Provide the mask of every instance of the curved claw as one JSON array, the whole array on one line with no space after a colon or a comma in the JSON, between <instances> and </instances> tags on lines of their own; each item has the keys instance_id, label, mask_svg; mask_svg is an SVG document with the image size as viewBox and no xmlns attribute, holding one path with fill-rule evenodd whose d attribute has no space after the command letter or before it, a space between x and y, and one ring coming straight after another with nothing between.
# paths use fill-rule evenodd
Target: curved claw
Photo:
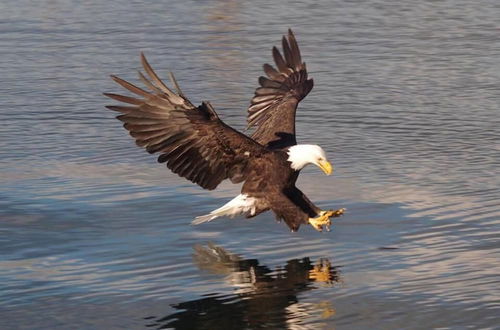
<instances>
[{"instance_id":1,"label":"curved claw","mask_svg":"<svg viewBox=\"0 0 500 330\"><path fill-rule=\"evenodd\" d=\"M342 209L335 210L321 211L317 217L313 218L309 218L309 222L313 227L315 229L320 232L323 231L323 225L327 229L325 230L330 231L331 222L330 217L338 217L344 214L344 213L346 209L344 208L340 208Z\"/></svg>"},{"instance_id":2,"label":"curved claw","mask_svg":"<svg viewBox=\"0 0 500 330\"><path fill-rule=\"evenodd\" d=\"M313 227L315 229L320 232L323 230L323 226L325 226L329 232L329 227L331 224L331 220L330 220L328 215L326 214L321 214L317 217L313 218L309 218L309 222Z\"/></svg>"},{"instance_id":3,"label":"curved claw","mask_svg":"<svg viewBox=\"0 0 500 330\"><path fill-rule=\"evenodd\" d=\"M329 217L338 217L344 214L346 210L345 208L340 208L342 209L333 210L323 211L319 214L322 215L327 215Z\"/></svg>"}]
</instances>

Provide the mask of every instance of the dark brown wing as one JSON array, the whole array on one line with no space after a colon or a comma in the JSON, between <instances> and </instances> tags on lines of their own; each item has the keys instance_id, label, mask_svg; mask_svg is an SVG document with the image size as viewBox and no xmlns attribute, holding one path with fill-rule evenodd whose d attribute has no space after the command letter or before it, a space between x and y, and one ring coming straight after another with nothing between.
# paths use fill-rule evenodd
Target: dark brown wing
<instances>
[{"instance_id":1,"label":"dark brown wing","mask_svg":"<svg viewBox=\"0 0 500 330\"><path fill-rule=\"evenodd\" d=\"M261 87L257 88L248 111L248 127L258 127L251 137L260 144L273 148L283 148L296 144L295 131L295 114L298 103L309 93L313 86L313 79L308 79L305 63L301 61L301 55L293 32L288 30L288 40L284 35L282 41L284 58L276 47L273 47L273 56L277 69L268 64L264 64L264 70L268 77L259 77L259 83Z\"/></svg>"},{"instance_id":2,"label":"dark brown wing","mask_svg":"<svg viewBox=\"0 0 500 330\"><path fill-rule=\"evenodd\" d=\"M150 153L159 153L158 161L162 163L166 162L167 167L177 174L209 190L215 189L220 182L228 178L235 183L245 180L250 170L249 165L251 158L265 151L263 147L248 137L223 123L219 118L209 103L204 103L196 108L181 92L172 74L171 79L178 92L173 92L161 81L148 63L145 57L141 54L142 65L148 77L139 72L140 79L150 91L144 90L115 76L111 76L113 80L132 93L136 94L134 97L105 93L107 97L129 104L117 106L108 106L106 108L123 113L116 117L124 123L125 127L135 139L137 145L144 148Z\"/></svg>"}]
</instances>

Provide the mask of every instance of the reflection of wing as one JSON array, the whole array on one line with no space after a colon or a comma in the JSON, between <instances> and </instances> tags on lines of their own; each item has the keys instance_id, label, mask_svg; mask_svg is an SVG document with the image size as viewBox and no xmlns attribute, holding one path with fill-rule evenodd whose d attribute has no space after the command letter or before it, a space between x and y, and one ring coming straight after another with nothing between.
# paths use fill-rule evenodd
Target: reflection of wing
<instances>
[{"instance_id":1,"label":"reflection of wing","mask_svg":"<svg viewBox=\"0 0 500 330\"><path fill-rule=\"evenodd\" d=\"M301 62L301 55L295 38L291 30L288 31L288 39L284 36L282 40L284 58L276 47L273 47L273 57L276 64L277 70L268 64L264 64L264 70L269 78L263 77L258 78L261 87L257 88L248 111L248 127L257 126L257 130L253 133L252 138L264 145L275 148L281 148L296 144L295 131L295 114L298 103L309 93L313 86L313 79L307 79L307 72L305 63Z\"/></svg>"},{"instance_id":2,"label":"reflection of wing","mask_svg":"<svg viewBox=\"0 0 500 330\"><path fill-rule=\"evenodd\" d=\"M235 294L207 294L202 298L171 305L178 310L162 318L147 317L149 324L146 326L161 329L257 329L265 328L278 329L307 329L300 326L313 317L312 313L327 318L335 313L330 303L324 301L317 304L305 303L299 301L300 294L306 291L316 289L315 283L329 281L333 284L339 280L338 270L325 259L321 259L314 264L307 258L288 260L286 264L273 270L268 267L259 264L258 259L245 259L209 242L208 246L197 245L194 249L193 259L200 269L216 274L224 274L233 273L230 284L235 286Z\"/></svg>"},{"instance_id":3,"label":"reflection of wing","mask_svg":"<svg viewBox=\"0 0 500 330\"><path fill-rule=\"evenodd\" d=\"M194 250L193 259L196 264L200 270L204 270L213 274L220 274L225 275L230 274L235 271L235 267L242 259L238 256L229 252L223 248L215 245L209 242L207 247L198 244L194 246Z\"/></svg>"},{"instance_id":4,"label":"reflection of wing","mask_svg":"<svg viewBox=\"0 0 500 330\"><path fill-rule=\"evenodd\" d=\"M243 181L248 173L247 166L250 159L243 154L247 151L254 155L258 155L264 148L246 136L229 127L220 120L210 104L204 103L198 107L193 106L181 92L173 76L171 76L173 83L177 90L177 94L172 91L159 79L142 54L142 63L149 79L139 72L142 82L152 91L146 91L131 84L117 77L112 76L113 80L131 92L137 94L140 98L104 93L108 97L130 104L126 106L108 106L109 109L124 113L116 118L124 122L125 127L135 139L138 146L143 147L150 153L160 153L158 161L167 163L167 167L180 176L184 177L206 189L213 190L223 180L229 178L235 183Z\"/></svg>"},{"instance_id":5,"label":"reflection of wing","mask_svg":"<svg viewBox=\"0 0 500 330\"><path fill-rule=\"evenodd\" d=\"M320 259L314 264L307 258L290 260L283 266L274 271L266 266L259 265L259 261L255 259L244 259L237 255L230 252L223 248L212 243L208 243L206 247L201 245L195 245L194 250L193 259L199 269L214 274L220 274L227 275L233 273L239 275L234 278L239 278L244 282L236 282L232 281L233 284L251 284L253 289L253 293L263 293L269 291L275 291L279 285L280 290L287 289L292 289L298 284L307 284L312 282L332 284L340 280L338 270L332 265L328 259ZM240 276L242 273L248 273L248 276Z\"/></svg>"}]
</instances>

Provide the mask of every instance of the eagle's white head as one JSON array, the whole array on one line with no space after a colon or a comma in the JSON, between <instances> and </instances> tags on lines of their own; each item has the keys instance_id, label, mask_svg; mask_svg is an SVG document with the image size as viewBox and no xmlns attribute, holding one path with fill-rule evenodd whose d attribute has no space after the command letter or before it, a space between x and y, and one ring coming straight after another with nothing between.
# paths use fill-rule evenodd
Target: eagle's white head
<instances>
[{"instance_id":1,"label":"eagle's white head","mask_svg":"<svg viewBox=\"0 0 500 330\"><path fill-rule=\"evenodd\" d=\"M333 172L333 167L327 159L324 150L320 146L316 145L309 145L303 144L301 145L294 145L288 149L288 161L291 162L291 167L295 170L300 170L309 164L314 164L321 168L325 173L325 174L329 175Z\"/></svg>"}]
</instances>

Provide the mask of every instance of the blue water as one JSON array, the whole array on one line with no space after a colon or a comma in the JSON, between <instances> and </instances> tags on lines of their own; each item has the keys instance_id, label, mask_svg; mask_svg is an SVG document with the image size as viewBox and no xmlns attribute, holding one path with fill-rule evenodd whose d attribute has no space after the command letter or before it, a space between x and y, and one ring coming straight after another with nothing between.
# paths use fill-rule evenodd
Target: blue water
<instances>
[{"instance_id":1,"label":"blue water","mask_svg":"<svg viewBox=\"0 0 500 330\"><path fill-rule=\"evenodd\" d=\"M496 1L306 1L171 1L167 3L46 1L21 1L3 1L0 5L0 95L0 308L2 329L117 329L165 328L186 329L343 329L497 328L500 321L500 114L500 4ZM239 187L227 183L210 193L169 172L151 156L137 148L111 112L103 108L109 101L100 93L121 91L108 77L111 73L136 82L140 51L144 51L161 76L172 70L193 104L209 99L226 123L244 130L246 110L264 63L271 61L271 50L290 26L294 30L316 87L300 105L297 121L299 142L321 144L335 165L335 175L326 178L316 167L302 172L298 186L323 208L348 208L345 216L336 220L331 233L318 233L308 226L293 234L269 212L254 219L224 219L196 227L188 225L193 218L217 208L239 192Z\"/></svg>"}]
</instances>

